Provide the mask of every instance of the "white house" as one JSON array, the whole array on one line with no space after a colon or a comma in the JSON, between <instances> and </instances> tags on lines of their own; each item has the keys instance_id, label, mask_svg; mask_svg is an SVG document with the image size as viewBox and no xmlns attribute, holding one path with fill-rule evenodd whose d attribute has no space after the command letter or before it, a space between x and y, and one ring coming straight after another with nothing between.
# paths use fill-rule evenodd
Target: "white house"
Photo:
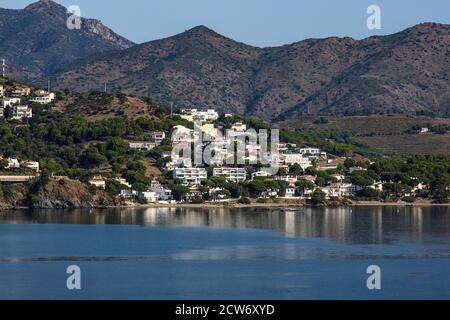
<instances>
[{"instance_id":1,"label":"white house","mask_svg":"<svg viewBox=\"0 0 450 320\"><path fill-rule=\"evenodd\" d=\"M15 87L15 88L12 93L12 95L16 97L23 96L28 96L30 94L31 90L31 88L27 87Z\"/></svg>"},{"instance_id":2,"label":"white house","mask_svg":"<svg viewBox=\"0 0 450 320\"><path fill-rule=\"evenodd\" d=\"M173 200L173 198L172 191L169 189L163 187L157 180L153 180L151 184L150 190L156 193L158 201L168 201Z\"/></svg>"},{"instance_id":3,"label":"white house","mask_svg":"<svg viewBox=\"0 0 450 320\"><path fill-rule=\"evenodd\" d=\"M104 189L106 188L106 182L104 178L100 176L94 176L89 180L89 184L96 186L97 188Z\"/></svg>"},{"instance_id":4,"label":"white house","mask_svg":"<svg viewBox=\"0 0 450 320\"><path fill-rule=\"evenodd\" d=\"M208 122L217 120L219 118L219 114L214 110L213 109L209 109L206 111L200 111L196 109L182 109L181 112L181 118L185 119L192 122L196 121L203 122Z\"/></svg>"},{"instance_id":5,"label":"white house","mask_svg":"<svg viewBox=\"0 0 450 320\"><path fill-rule=\"evenodd\" d=\"M153 142L145 141L130 141L129 144L129 148L132 149L144 151L149 151L153 149L157 146L157 143Z\"/></svg>"},{"instance_id":6,"label":"white house","mask_svg":"<svg viewBox=\"0 0 450 320\"><path fill-rule=\"evenodd\" d=\"M15 105L20 105L21 101L21 98L8 98L3 100L3 108L7 108L8 107L12 108Z\"/></svg>"},{"instance_id":7,"label":"white house","mask_svg":"<svg viewBox=\"0 0 450 320\"><path fill-rule=\"evenodd\" d=\"M285 197L290 198L295 197L296 192L296 188L294 187L288 187L287 189L286 187Z\"/></svg>"},{"instance_id":8,"label":"white house","mask_svg":"<svg viewBox=\"0 0 450 320\"><path fill-rule=\"evenodd\" d=\"M24 119L28 119L32 118L32 109L27 106L15 105L11 108L13 108L13 112L12 119L20 120Z\"/></svg>"},{"instance_id":9,"label":"white house","mask_svg":"<svg viewBox=\"0 0 450 320\"><path fill-rule=\"evenodd\" d=\"M27 168L34 170L37 172L39 172L40 171L39 162L35 161L28 160L21 162L21 166Z\"/></svg>"},{"instance_id":10,"label":"white house","mask_svg":"<svg viewBox=\"0 0 450 320\"><path fill-rule=\"evenodd\" d=\"M207 180L207 172L205 168L195 168L192 167L188 168L176 168L173 172L173 178L175 179L179 179L186 185L198 185Z\"/></svg>"},{"instance_id":11,"label":"white house","mask_svg":"<svg viewBox=\"0 0 450 320\"><path fill-rule=\"evenodd\" d=\"M9 158L7 159L8 163L8 164L6 168L9 169L15 169L20 168L20 161L19 163L18 159L13 158Z\"/></svg>"},{"instance_id":12,"label":"white house","mask_svg":"<svg viewBox=\"0 0 450 320\"><path fill-rule=\"evenodd\" d=\"M214 168L213 171L213 176L224 176L227 181L235 182L236 183L246 181L247 177L247 173L245 168L222 167L221 167L219 168Z\"/></svg>"},{"instance_id":13,"label":"white house","mask_svg":"<svg viewBox=\"0 0 450 320\"><path fill-rule=\"evenodd\" d=\"M157 202L158 200L158 194L157 196L156 192L150 191L147 191L143 192L139 192L139 193L138 197L143 199L147 202Z\"/></svg>"},{"instance_id":14,"label":"white house","mask_svg":"<svg viewBox=\"0 0 450 320\"><path fill-rule=\"evenodd\" d=\"M262 171L258 171L251 174L252 180L253 180L258 177L267 177L271 175L266 171L260 170Z\"/></svg>"},{"instance_id":15,"label":"white house","mask_svg":"<svg viewBox=\"0 0 450 320\"><path fill-rule=\"evenodd\" d=\"M330 176L334 178L334 180L335 178L337 182L343 182L345 178L345 176L341 174L335 173L337 174L331 174Z\"/></svg>"},{"instance_id":16,"label":"white house","mask_svg":"<svg viewBox=\"0 0 450 320\"><path fill-rule=\"evenodd\" d=\"M383 191L383 185L382 181L376 181L370 186L369 187L371 188L378 191Z\"/></svg>"},{"instance_id":17,"label":"white house","mask_svg":"<svg viewBox=\"0 0 450 320\"><path fill-rule=\"evenodd\" d=\"M44 90L40 90L36 92L36 97L31 100L33 102L39 103L42 104L47 104L51 102L55 99L55 93L51 92L48 92Z\"/></svg>"},{"instance_id":18,"label":"white house","mask_svg":"<svg viewBox=\"0 0 450 320\"><path fill-rule=\"evenodd\" d=\"M131 184L128 183L126 179L122 178L116 177L114 180L118 182L122 185L126 186L126 187L130 188L132 187Z\"/></svg>"},{"instance_id":19,"label":"white house","mask_svg":"<svg viewBox=\"0 0 450 320\"><path fill-rule=\"evenodd\" d=\"M139 194L140 193L136 191L131 189L124 189L120 191L120 196L124 198L133 198L138 196Z\"/></svg>"},{"instance_id":20,"label":"white house","mask_svg":"<svg viewBox=\"0 0 450 320\"><path fill-rule=\"evenodd\" d=\"M333 183L328 186L321 188L322 191L326 194L327 198L333 198L331 197L338 198L347 197L354 196L354 195L356 191L356 187L353 185L349 183Z\"/></svg>"},{"instance_id":21,"label":"white house","mask_svg":"<svg viewBox=\"0 0 450 320\"><path fill-rule=\"evenodd\" d=\"M311 161L307 158L302 155L304 154L298 153L296 154L283 154L283 157L284 161L287 165L291 165L296 164L300 165L303 170L304 170L312 166L312 165Z\"/></svg>"},{"instance_id":22,"label":"white house","mask_svg":"<svg viewBox=\"0 0 450 320\"><path fill-rule=\"evenodd\" d=\"M357 166L353 166L355 167L350 167L349 169L349 173L351 174L356 171L367 171L367 169L363 167Z\"/></svg>"},{"instance_id":23,"label":"white house","mask_svg":"<svg viewBox=\"0 0 450 320\"><path fill-rule=\"evenodd\" d=\"M309 147L305 148L300 148L299 152L305 156L315 158L321 157L324 158L328 157L326 152L322 152L319 148L312 148Z\"/></svg>"},{"instance_id":24,"label":"white house","mask_svg":"<svg viewBox=\"0 0 450 320\"><path fill-rule=\"evenodd\" d=\"M237 122L232 125L231 130L237 132L245 132L247 131L247 127L246 124L245 124L241 122Z\"/></svg>"},{"instance_id":25,"label":"white house","mask_svg":"<svg viewBox=\"0 0 450 320\"><path fill-rule=\"evenodd\" d=\"M164 131L155 131L151 133L151 137L154 142L158 144L161 144L162 142L166 137L166 135Z\"/></svg>"}]
</instances>

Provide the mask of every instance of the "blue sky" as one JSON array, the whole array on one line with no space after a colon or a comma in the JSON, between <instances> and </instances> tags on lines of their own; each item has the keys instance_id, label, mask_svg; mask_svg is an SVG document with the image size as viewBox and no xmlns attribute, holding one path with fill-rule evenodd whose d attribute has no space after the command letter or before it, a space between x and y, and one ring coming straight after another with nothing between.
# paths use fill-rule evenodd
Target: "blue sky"
<instances>
[{"instance_id":1,"label":"blue sky","mask_svg":"<svg viewBox=\"0 0 450 320\"><path fill-rule=\"evenodd\" d=\"M349 36L359 39L374 35L391 34L421 22L429 22L450 23L450 0L442 0L415 1L409 0L314 0L310 1L294 0L131 0L58 0L57 2L66 6L77 4L81 9L82 17L98 18L115 31L131 40L139 43L174 35L197 25L204 25L230 38L256 46L276 46L310 38L321 38L331 36ZM382 17L382 30L368 30L366 26L367 7L372 4L380 5ZM0 0L0 8L22 8L35 1L23 0Z\"/></svg>"}]
</instances>

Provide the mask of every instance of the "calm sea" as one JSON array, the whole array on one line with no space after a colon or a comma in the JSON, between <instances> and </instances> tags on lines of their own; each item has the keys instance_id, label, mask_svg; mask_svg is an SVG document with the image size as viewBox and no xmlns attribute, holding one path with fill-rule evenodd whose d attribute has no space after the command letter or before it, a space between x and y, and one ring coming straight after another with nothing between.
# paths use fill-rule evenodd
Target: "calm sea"
<instances>
[{"instance_id":1,"label":"calm sea","mask_svg":"<svg viewBox=\"0 0 450 320\"><path fill-rule=\"evenodd\" d=\"M228 209L224 208L198 209L166 208L63 211L0 211L0 299L450 299L450 207L357 207L289 210L271 209ZM81 290L68 290L66 269L73 265L79 266ZM381 290L367 289L367 268L372 265L379 266Z\"/></svg>"}]
</instances>

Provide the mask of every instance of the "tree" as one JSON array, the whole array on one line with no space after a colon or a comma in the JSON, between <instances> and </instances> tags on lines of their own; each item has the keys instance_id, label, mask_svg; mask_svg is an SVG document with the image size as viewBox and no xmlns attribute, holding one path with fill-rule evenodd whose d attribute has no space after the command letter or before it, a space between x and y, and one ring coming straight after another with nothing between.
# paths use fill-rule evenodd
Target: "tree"
<instances>
[{"instance_id":1,"label":"tree","mask_svg":"<svg viewBox=\"0 0 450 320\"><path fill-rule=\"evenodd\" d=\"M263 179L259 178L257 178L247 183L247 188L251 196L260 196L263 191L265 191L266 187L266 185Z\"/></svg>"},{"instance_id":2,"label":"tree","mask_svg":"<svg viewBox=\"0 0 450 320\"><path fill-rule=\"evenodd\" d=\"M315 185L313 182L304 180L300 180L295 183L296 186L301 188L310 190L314 190L316 186Z\"/></svg>"},{"instance_id":3,"label":"tree","mask_svg":"<svg viewBox=\"0 0 450 320\"><path fill-rule=\"evenodd\" d=\"M172 188L172 193L174 197L177 201L179 201L183 200L184 196L191 190L188 187L180 184L174 184Z\"/></svg>"},{"instance_id":4,"label":"tree","mask_svg":"<svg viewBox=\"0 0 450 320\"><path fill-rule=\"evenodd\" d=\"M366 188L364 188L356 193L356 197L359 198L374 200L379 200L381 196L381 192L378 191L372 188L364 187Z\"/></svg>"},{"instance_id":5,"label":"tree","mask_svg":"<svg viewBox=\"0 0 450 320\"><path fill-rule=\"evenodd\" d=\"M111 179L107 179L109 180L106 180L106 191L110 194L114 196L120 194L121 190L129 189L128 188L128 187L120 183L119 181Z\"/></svg>"},{"instance_id":6,"label":"tree","mask_svg":"<svg viewBox=\"0 0 450 320\"><path fill-rule=\"evenodd\" d=\"M102 154L99 151L96 146L90 146L87 150L83 152L80 158L80 163L83 167L88 168L90 168L97 167L108 162L107 158Z\"/></svg>"},{"instance_id":7,"label":"tree","mask_svg":"<svg viewBox=\"0 0 450 320\"><path fill-rule=\"evenodd\" d=\"M139 182L132 184L132 189L139 192L146 192L148 190L148 186L146 184Z\"/></svg>"},{"instance_id":8,"label":"tree","mask_svg":"<svg viewBox=\"0 0 450 320\"><path fill-rule=\"evenodd\" d=\"M311 201L313 205L323 204L326 200L326 194L322 191L318 189L316 189L313 193L311 197Z\"/></svg>"},{"instance_id":9,"label":"tree","mask_svg":"<svg viewBox=\"0 0 450 320\"><path fill-rule=\"evenodd\" d=\"M10 105L9 106L8 104L4 110L4 115L5 119L11 119L13 115L12 109Z\"/></svg>"},{"instance_id":10,"label":"tree","mask_svg":"<svg viewBox=\"0 0 450 320\"><path fill-rule=\"evenodd\" d=\"M7 168L8 166L8 161L5 159L0 159L0 170L3 170Z\"/></svg>"},{"instance_id":11,"label":"tree","mask_svg":"<svg viewBox=\"0 0 450 320\"><path fill-rule=\"evenodd\" d=\"M299 163L295 163L290 167L289 172L293 175L302 175L304 171L303 170Z\"/></svg>"}]
</instances>

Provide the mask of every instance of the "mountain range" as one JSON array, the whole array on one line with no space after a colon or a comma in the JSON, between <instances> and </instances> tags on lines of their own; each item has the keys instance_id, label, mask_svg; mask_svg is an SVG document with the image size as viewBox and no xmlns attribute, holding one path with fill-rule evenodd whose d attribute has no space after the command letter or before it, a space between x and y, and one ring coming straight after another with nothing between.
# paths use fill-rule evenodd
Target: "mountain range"
<instances>
[{"instance_id":1,"label":"mountain range","mask_svg":"<svg viewBox=\"0 0 450 320\"><path fill-rule=\"evenodd\" d=\"M422 23L390 36L375 36L360 40L347 37L343 38L309 39L278 47L258 48L229 39L204 26L199 26L169 38L135 44L116 34L96 20L83 19L82 29L75 31L66 28L67 13L65 8L49 0L42 0L22 10L0 10L0 58L6 57L9 63L11 76L19 80L42 81L50 77L56 88L77 91L102 90L106 82L108 90L120 91L140 96L149 95L158 103L175 105L181 107L214 108L224 112L258 117L267 120L278 120L300 117L307 114L346 115L399 113L404 114L421 113L450 116L450 24Z\"/></svg>"},{"instance_id":2,"label":"mountain range","mask_svg":"<svg viewBox=\"0 0 450 320\"><path fill-rule=\"evenodd\" d=\"M66 8L50 0L41 0L20 10L0 9L0 58L6 59L9 68L8 73L9 77L19 80L25 80L30 82L39 81L77 59L87 57L93 54L114 50L120 50L131 47L134 43L118 35L95 19L81 19L81 29L68 30L66 22L68 17Z\"/></svg>"}]
</instances>

